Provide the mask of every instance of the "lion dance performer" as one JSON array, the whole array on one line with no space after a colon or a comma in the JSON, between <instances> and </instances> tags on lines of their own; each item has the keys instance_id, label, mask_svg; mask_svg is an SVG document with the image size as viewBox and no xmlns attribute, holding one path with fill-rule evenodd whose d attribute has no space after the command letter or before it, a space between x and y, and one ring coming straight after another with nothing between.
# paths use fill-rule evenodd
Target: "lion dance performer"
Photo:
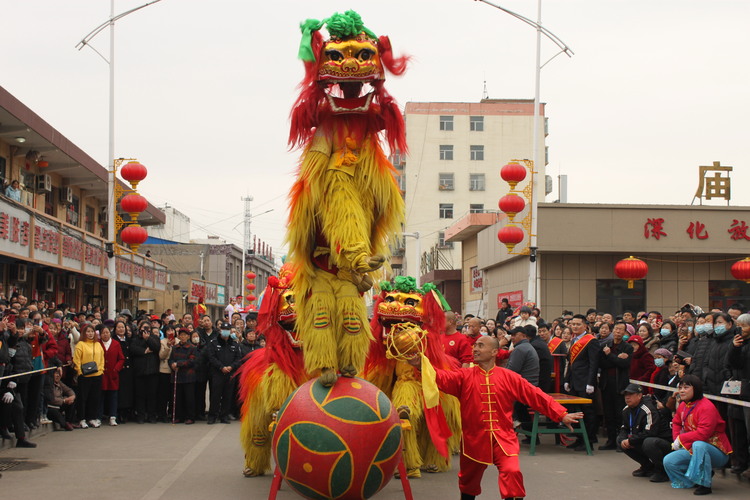
<instances>
[{"instance_id":1,"label":"lion dance performer","mask_svg":"<svg viewBox=\"0 0 750 500\"><path fill-rule=\"evenodd\" d=\"M321 21L309 20L301 25L303 35L299 53L306 70L300 94L291 113L290 146L304 148L299 173L290 193L290 209L287 238L290 249L290 260L296 267L294 283L298 306L298 330L303 343L305 369L312 375L321 374L320 383L329 386L335 382L337 370L350 378L362 369L371 339L362 293L370 289L386 260L389 241L400 230L404 212L403 201L394 177L395 171L382 150L379 138L381 131L391 150L406 150L404 123L399 107L384 88L385 70L397 75L405 72L407 58L394 58L388 37L378 37L364 25L356 12L348 11ZM325 25L330 36L325 42L319 30Z\"/></svg>"},{"instance_id":2,"label":"lion dance performer","mask_svg":"<svg viewBox=\"0 0 750 500\"><path fill-rule=\"evenodd\" d=\"M447 303L433 284L427 283L421 288L417 287L414 277L397 276L392 283L380 283L381 292L376 298L371 326L376 338L371 344L364 370L364 378L376 385L390 397L404 419L408 418L409 425L404 426L404 460L409 478L421 477L421 467L430 472L447 471L450 467L449 452L458 450L461 433L459 404L456 398L437 391L437 386L423 379L429 371L420 372L403 359L423 352L426 359L435 367L446 370L453 368L444 352L439 334L444 330ZM434 397L431 403L430 392Z\"/></svg>"},{"instance_id":3,"label":"lion dance performer","mask_svg":"<svg viewBox=\"0 0 750 500\"><path fill-rule=\"evenodd\" d=\"M238 372L242 405L241 439L245 452L245 466L243 474L248 477L262 475L271 471L271 438L269 430L273 415L292 392L309 378L303 367L301 344L295 331L296 316L295 295L291 287L293 271L289 264L285 264L280 270L278 278L271 276L268 281L258 318L258 330L266 336L266 347L253 352Z\"/></svg>"}]
</instances>

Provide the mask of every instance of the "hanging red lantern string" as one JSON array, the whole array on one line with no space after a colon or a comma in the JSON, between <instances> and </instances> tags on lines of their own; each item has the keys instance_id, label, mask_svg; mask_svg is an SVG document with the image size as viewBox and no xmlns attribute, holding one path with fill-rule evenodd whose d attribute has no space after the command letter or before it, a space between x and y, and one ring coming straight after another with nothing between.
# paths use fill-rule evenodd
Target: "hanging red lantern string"
<instances>
[{"instance_id":1,"label":"hanging red lantern string","mask_svg":"<svg viewBox=\"0 0 750 500\"><path fill-rule=\"evenodd\" d=\"M145 166L136 161L129 162L121 168L120 173L123 178L124 179L129 182L134 190L136 189L139 182L146 178L148 172Z\"/></svg>"},{"instance_id":2,"label":"hanging red lantern string","mask_svg":"<svg viewBox=\"0 0 750 500\"><path fill-rule=\"evenodd\" d=\"M621 279L627 280L629 289L632 289L635 280L640 280L645 278L648 272L648 265L643 261L632 256L628 257L630 258L620 260L615 266L614 269L615 274Z\"/></svg>"},{"instance_id":3,"label":"hanging red lantern string","mask_svg":"<svg viewBox=\"0 0 750 500\"><path fill-rule=\"evenodd\" d=\"M247 272L245 276L247 279L252 280L256 278L256 274L251 271L249 272Z\"/></svg>"},{"instance_id":4,"label":"hanging red lantern string","mask_svg":"<svg viewBox=\"0 0 750 500\"><path fill-rule=\"evenodd\" d=\"M136 221L139 213L145 211L148 206L147 200L142 196L135 193L131 193L122 198L121 202L120 202L122 210L129 214L132 222Z\"/></svg>"},{"instance_id":5,"label":"hanging red lantern string","mask_svg":"<svg viewBox=\"0 0 750 500\"><path fill-rule=\"evenodd\" d=\"M514 190L516 185L527 177L527 171L525 167L515 162L510 162L502 167L500 172L501 178L507 182L510 186L511 190Z\"/></svg>"},{"instance_id":6,"label":"hanging red lantern string","mask_svg":"<svg viewBox=\"0 0 750 500\"><path fill-rule=\"evenodd\" d=\"M516 194L509 194L502 197L499 201L498 205L501 211L507 214L511 222L513 221L516 214L524 210L526 203L524 199Z\"/></svg>"},{"instance_id":7,"label":"hanging red lantern string","mask_svg":"<svg viewBox=\"0 0 750 500\"><path fill-rule=\"evenodd\" d=\"M734 278L738 280L743 281L750 284L750 257L746 257L745 259L738 261L731 266L731 273Z\"/></svg>"},{"instance_id":8,"label":"hanging red lantern string","mask_svg":"<svg viewBox=\"0 0 750 500\"><path fill-rule=\"evenodd\" d=\"M129 245L133 252L137 252L140 245L144 243L148 238L148 233L143 227L137 224L133 224L124 228L120 234L121 239L123 243Z\"/></svg>"},{"instance_id":9,"label":"hanging red lantern string","mask_svg":"<svg viewBox=\"0 0 750 500\"><path fill-rule=\"evenodd\" d=\"M498 239L505 245L509 252L512 252L513 248L519 243L523 241L525 234L522 229L514 225L508 225L498 230Z\"/></svg>"}]
</instances>

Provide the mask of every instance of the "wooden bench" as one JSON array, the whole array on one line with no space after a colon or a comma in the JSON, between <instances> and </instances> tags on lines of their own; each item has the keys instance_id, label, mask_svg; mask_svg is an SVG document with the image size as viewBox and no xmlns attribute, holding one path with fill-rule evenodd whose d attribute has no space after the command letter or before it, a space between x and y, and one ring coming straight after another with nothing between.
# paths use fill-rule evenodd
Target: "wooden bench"
<instances>
[{"instance_id":1,"label":"wooden bench","mask_svg":"<svg viewBox=\"0 0 750 500\"><path fill-rule=\"evenodd\" d=\"M547 428L539 428L539 421L540 413L534 410L534 414L531 431L519 429L518 432L530 437L531 441L529 453L533 457L535 454L538 434L570 434L571 432L567 427ZM550 393L549 395L558 403L562 405L579 405L592 404L592 400L588 398L584 398L561 393ZM588 455L593 455L591 446L585 426L584 419L580 419L577 429L575 426L572 433L582 435L583 441Z\"/></svg>"}]
</instances>

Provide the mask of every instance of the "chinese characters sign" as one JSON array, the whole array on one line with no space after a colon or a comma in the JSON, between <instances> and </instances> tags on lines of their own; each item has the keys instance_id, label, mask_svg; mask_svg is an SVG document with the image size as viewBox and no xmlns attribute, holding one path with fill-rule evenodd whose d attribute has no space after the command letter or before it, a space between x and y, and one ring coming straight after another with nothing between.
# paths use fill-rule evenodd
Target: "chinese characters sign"
<instances>
[{"instance_id":1,"label":"chinese characters sign","mask_svg":"<svg viewBox=\"0 0 750 500\"><path fill-rule=\"evenodd\" d=\"M483 272L477 266L471 267L471 278L470 289L471 293L481 293L483 286Z\"/></svg>"},{"instance_id":2,"label":"chinese characters sign","mask_svg":"<svg viewBox=\"0 0 750 500\"><path fill-rule=\"evenodd\" d=\"M664 218L647 218L644 224L644 239L651 239L660 240L669 236L667 222ZM747 234L750 227L744 220L733 219L731 223L727 224L725 229L729 239L735 241L741 240L750 241L750 235ZM707 225L699 220L690 221L685 230L691 240L706 240L710 238L711 233ZM719 234L723 234L722 228L713 226L712 231L717 230Z\"/></svg>"}]
</instances>

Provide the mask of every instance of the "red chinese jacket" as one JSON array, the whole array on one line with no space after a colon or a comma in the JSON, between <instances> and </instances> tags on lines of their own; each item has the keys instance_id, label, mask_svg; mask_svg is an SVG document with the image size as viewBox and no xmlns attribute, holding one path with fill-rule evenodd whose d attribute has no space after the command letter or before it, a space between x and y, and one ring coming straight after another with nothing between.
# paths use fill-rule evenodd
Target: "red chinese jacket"
<instances>
[{"instance_id":1,"label":"red chinese jacket","mask_svg":"<svg viewBox=\"0 0 750 500\"><path fill-rule=\"evenodd\" d=\"M697 441L704 441L716 447L726 454L732 453L732 448L729 440L726 435L725 423L713 403L705 397L693 402L687 403L683 402L679 405L672 422L672 428L673 440L679 437L681 445L692 454L692 444Z\"/></svg>"},{"instance_id":2,"label":"red chinese jacket","mask_svg":"<svg viewBox=\"0 0 750 500\"><path fill-rule=\"evenodd\" d=\"M478 463L493 464L493 438L500 446L506 456L514 456L519 454L519 443L513 428L512 417L513 403L517 400L559 423L568 411L551 397L529 383L519 375L505 368L495 367L486 372L479 365L452 371L436 369L438 389L459 398L461 408L463 454Z\"/></svg>"}]
</instances>

